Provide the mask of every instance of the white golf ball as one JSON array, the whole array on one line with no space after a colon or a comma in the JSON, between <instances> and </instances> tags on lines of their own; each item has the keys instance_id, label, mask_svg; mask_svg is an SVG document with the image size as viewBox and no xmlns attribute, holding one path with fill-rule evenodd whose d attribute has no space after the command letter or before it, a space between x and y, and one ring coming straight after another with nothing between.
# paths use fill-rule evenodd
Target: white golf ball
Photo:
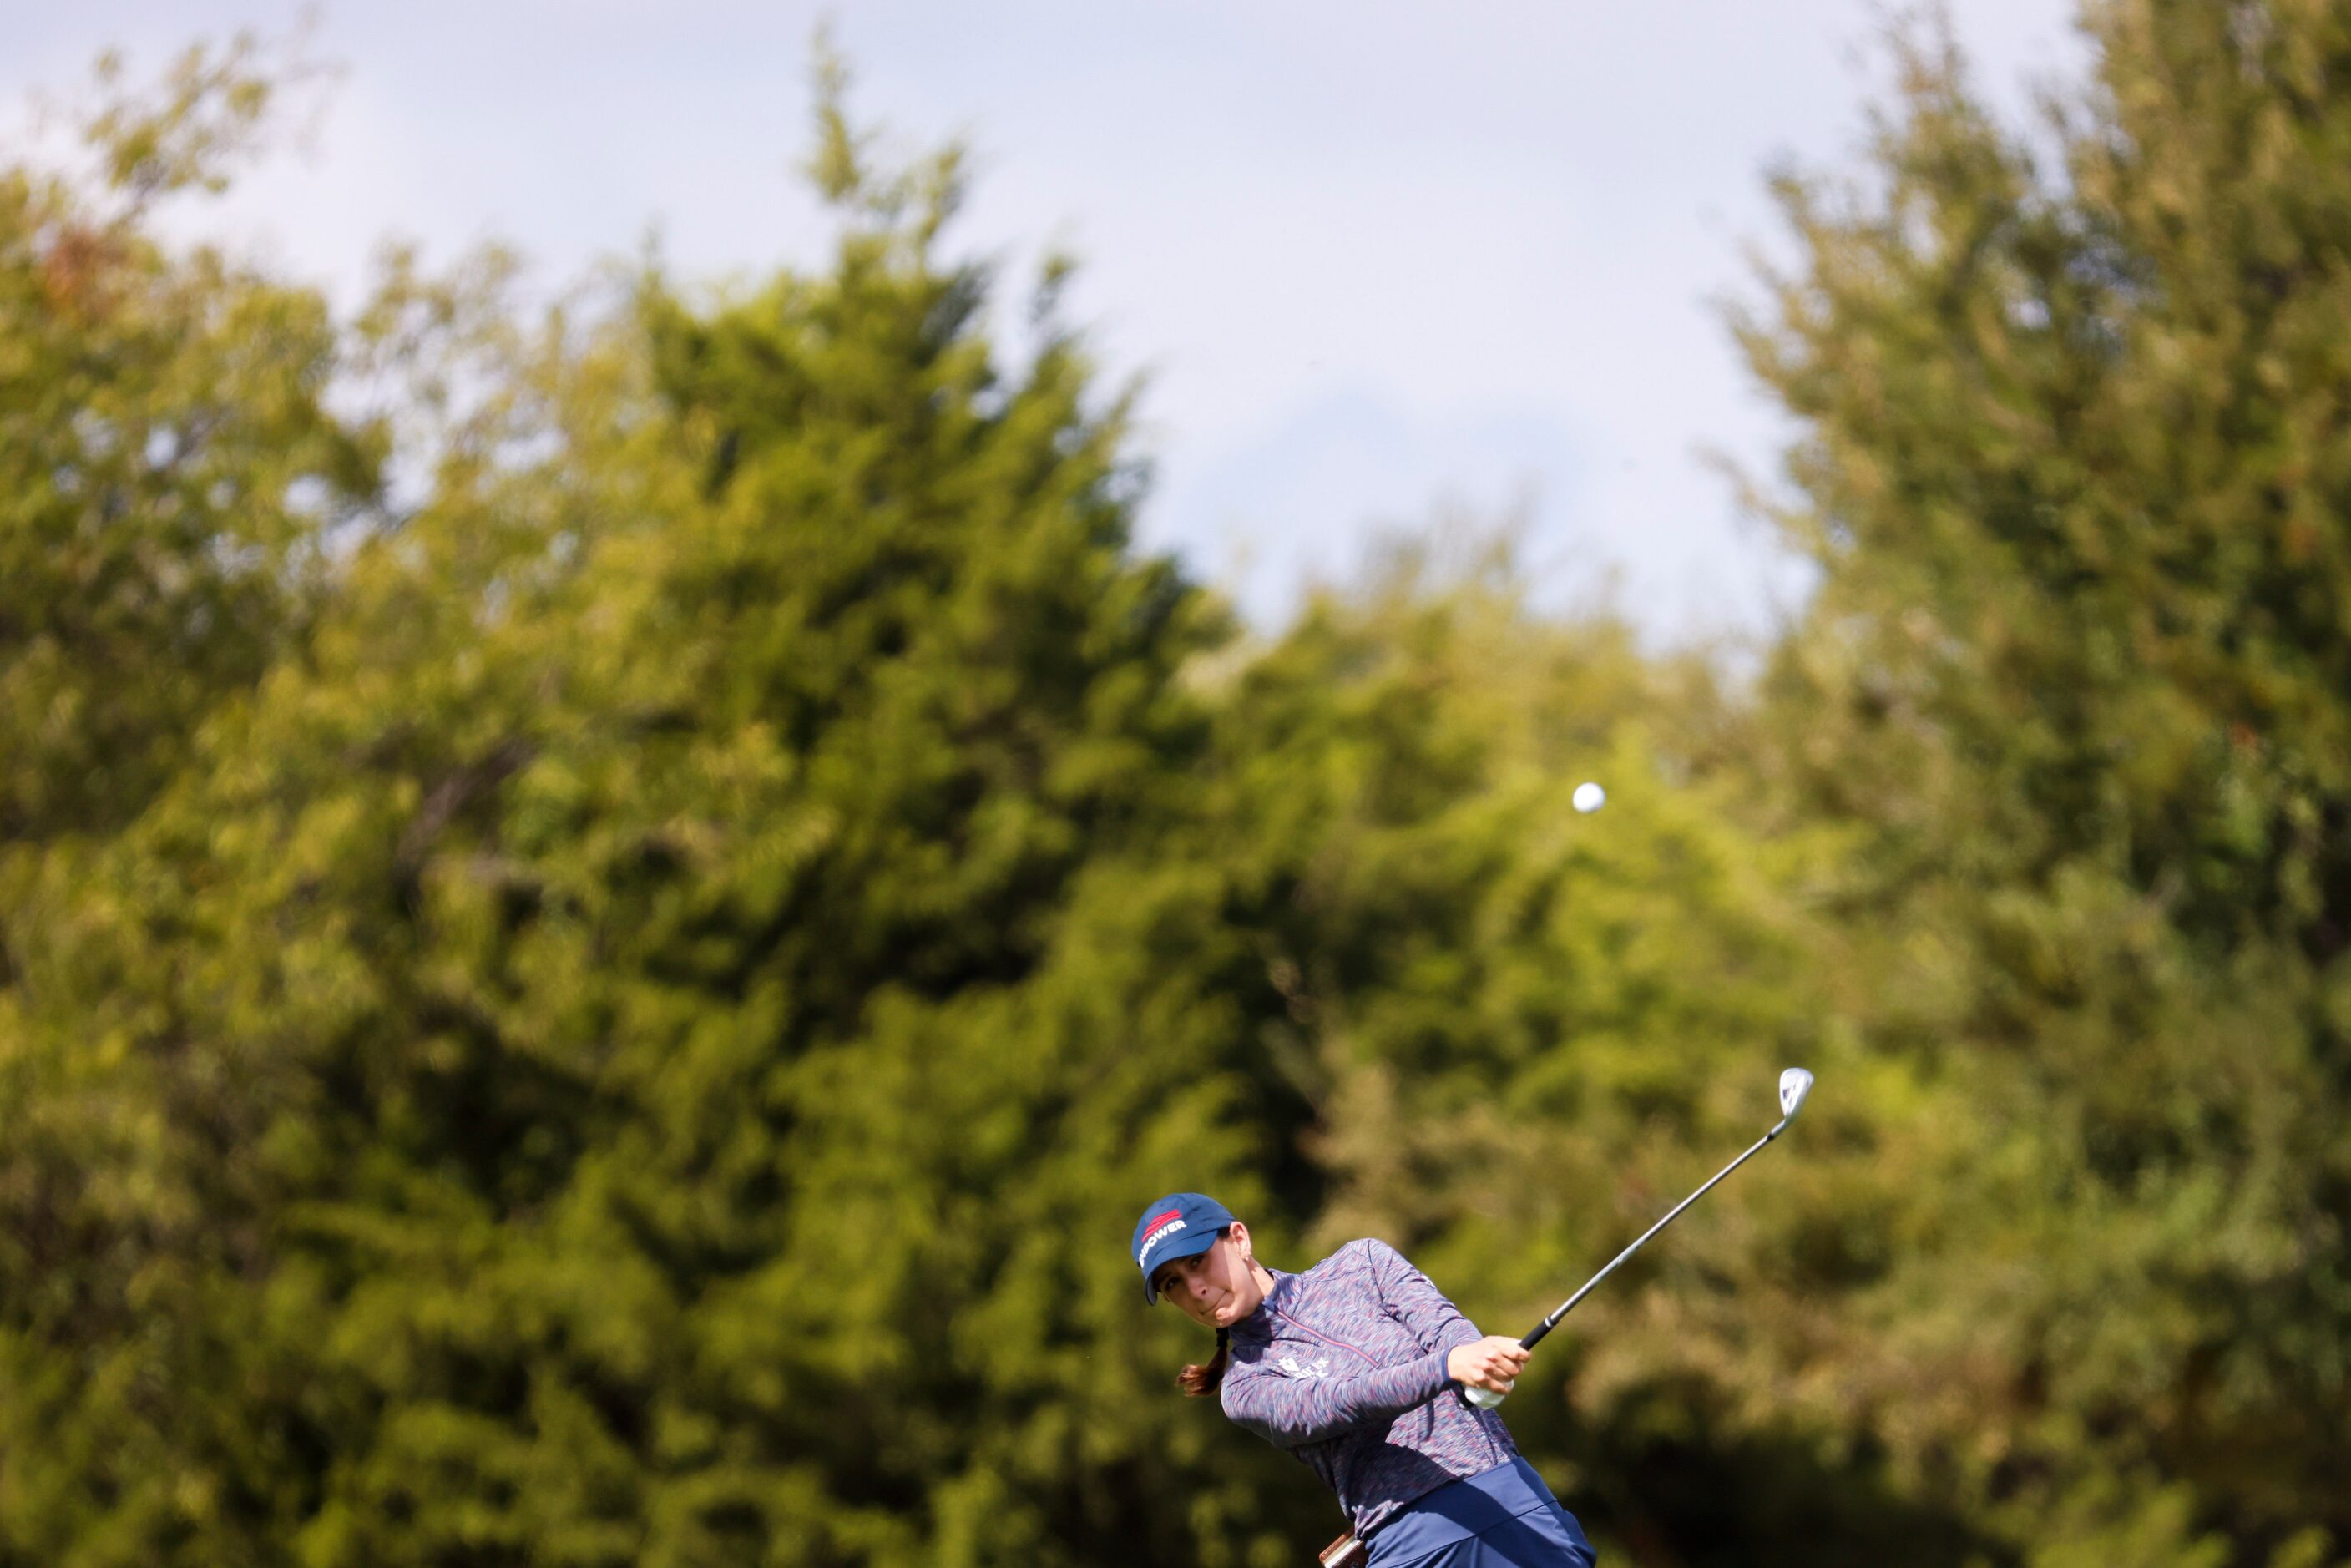
<instances>
[{"instance_id":1,"label":"white golf ball","mask_svg":"<svg viewBox=\"0 0 2351 1568\"><path fill-rule=\"evenodd\" d=\"M1571 802L1578 812L1588 813L1598 810L1605 802L1605 791L1598 783L1587 781L1578 786L1573 792Z\"/></svg>"}]
</instances>

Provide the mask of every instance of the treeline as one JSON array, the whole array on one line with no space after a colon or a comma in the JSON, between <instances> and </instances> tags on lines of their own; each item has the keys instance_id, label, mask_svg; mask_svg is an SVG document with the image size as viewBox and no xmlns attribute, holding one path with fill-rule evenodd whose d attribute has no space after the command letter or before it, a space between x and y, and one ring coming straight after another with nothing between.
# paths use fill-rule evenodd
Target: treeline
<instances>
[{"instance_id":1,"label":"treeline","mask_svg":"<svg viewBox=\"0 0 2351 1568\"><path fill-rule=\"evenodd\" d=\"M1851 170L1782 179L1795 264L1759 278L1734 329L1799 434L1753 504L1819 570L1816 594L1746 674L1650 653L1607 616L1539 612L1499 552L1405 550L1260 636L1131 533L1146 480L1128 408L1057 306L1058 263L1029 287L1030 348L990 336L1003 279L951 246L957 162L878 162L827 71L811 169L840 222L831 266L722 293L647 268L526 309L495 254L437 275L398 255L356 315L253 263L160 239L160 218L267 142L273 83L245 51L194 55L152 93L110 87L77 178L19 157L0 172L0 1564L1288 1565L1337 1519L1308 1473L1171 1389L1197 1331L1140 1307L1123 1245L1139 1201L1176 1186L1217 1192L1293 1267L1364 1232L1403 1246L1490 1329L1516 1329L1761 1130L1782 1064L1822 1075L1798 1138L1717 1194L1551 1341L1509 1410L1523 1444L1616 1563L2319 1568L2351 1560L2351 15L2325 4L2105 0L2090 11L2096 73L2027 130L1991 118L1932 25L1902 35L1897 87ZM1613 791L1598 818L1567 806L1587 776Z\"/></svg>"}]
</instances>

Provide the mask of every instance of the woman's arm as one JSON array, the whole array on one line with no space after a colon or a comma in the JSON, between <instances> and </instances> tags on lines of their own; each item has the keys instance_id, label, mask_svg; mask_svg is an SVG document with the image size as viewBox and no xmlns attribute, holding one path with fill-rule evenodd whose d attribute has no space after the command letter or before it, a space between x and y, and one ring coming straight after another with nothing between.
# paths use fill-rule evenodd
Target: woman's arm
<instances>
[{"instance_id":1,"label":"woman's arm","mask_svg":"<svg viewBox=\"0 0 2351 1568\"><path fill-rule=\"evenodd\" d=\"M1387 1243L1369 1238L1356 1244L1362 1247L1386 1310L1423 1348L1444 1355L1451 1381L1506 1395L1528 1361L1521 1342L1504 1336L1486 1336L1420 1271Z\"/></svg>"},{"instance_id":2,"label":"woman's arm","mask_svg":"<svg viewBox=\"0 0 2351 1568\"><path fill-rule=\"evenodd\" d=\"M1236 1364L1228 1370L1221 1387L1221 1403L1228 1416L1284 1449L1332 1439L1360 1421L1391 1418L1437 1396L1447 1385L1447 1352L1440 1350L1413 1361L1349 1377L1292 1378L1254 1364Z\"/></svg>"},{"instance_id":3,"label":"woman's arm","mask_svg":"<svg viewBox=\"0 0 2351 1568\"><path fill-rule=\"evenodd\" d=\"M1426 1351L1442 1352L1482 1339L1481 1332L1421 1272L1390 1245L1375 1239L1367 1239L1355 1244L1364 1249L1373 1277L1389 1311Z\"/></svg>"}]
</instances>

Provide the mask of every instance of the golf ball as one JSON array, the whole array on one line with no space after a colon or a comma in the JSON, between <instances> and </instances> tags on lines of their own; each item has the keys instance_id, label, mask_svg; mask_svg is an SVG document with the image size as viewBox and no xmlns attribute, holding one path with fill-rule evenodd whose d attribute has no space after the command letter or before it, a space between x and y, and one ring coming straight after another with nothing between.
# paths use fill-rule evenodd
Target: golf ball
<instances>
[{"instance_id":1,"label":"golf ball","mask_svg":"<svg viewBox=\"0 0 2351 1568\"><path fill-rule=\"evenodd\" d=\"M1598 783L1588 781L1578 785L1572 797L1573 805L1578 812L1588 813L1597 810L1604 805L1606 798L1604 789Z\"/></svg>"}]
</instances>

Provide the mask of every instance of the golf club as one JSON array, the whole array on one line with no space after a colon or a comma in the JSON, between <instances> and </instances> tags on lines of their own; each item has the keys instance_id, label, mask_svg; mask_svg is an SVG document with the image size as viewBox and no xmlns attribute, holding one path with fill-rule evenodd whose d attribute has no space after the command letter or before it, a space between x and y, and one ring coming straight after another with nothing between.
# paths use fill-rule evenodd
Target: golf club
<instances>
[{"instance_id":1,"label":"golf club","mask_svg":"<svg viewBox=\"0 0 2351 1568\"><path fill-rule=\"evenodd\" d=\"M1781 1120L1757 1142L1635 1239L1520 1341L1521 1345L1531 1350L1597 1285L1675 1218L1751 1156L1775 1139L1794 1119L1813 1085L1813 1075L1803 1068L1792 1067L1783 1070L1779 1082L1779 1101L1782 1114ZM1489 1409L1499 1406L1507 1396L1479 1387L1464 1387L1463 1396L1477 1408Z\"/></svg>"}]
</instances>

